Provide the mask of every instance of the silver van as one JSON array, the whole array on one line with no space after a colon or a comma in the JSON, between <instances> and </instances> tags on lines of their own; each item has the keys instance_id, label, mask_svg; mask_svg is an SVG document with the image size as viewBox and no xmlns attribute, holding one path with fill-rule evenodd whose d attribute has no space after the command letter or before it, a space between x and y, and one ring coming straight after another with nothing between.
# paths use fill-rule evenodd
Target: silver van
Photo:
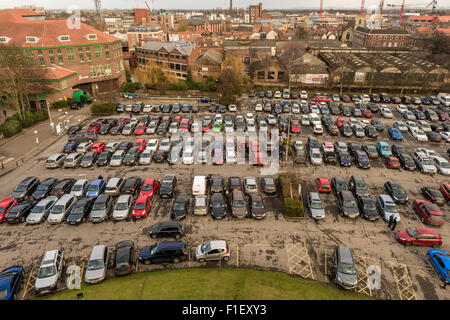
<instances>
[{"instance_id":1,"label":"silver van","mask_svg":"<svg viewBox=\"0 0 450 320\"><path fill-rule=\"evenodd\" d=\"M34 287L37 293L46 293L57 288L58 284L58 280L60 279L64 265L64 253L60 250L53 250L45 252L40 267L37 274Z\"/></svg>"},{"instance_id":2,"label":"silver van","mask_svg":"<svg viewBox=\"0 0 450 320\"><path fill-rule=\"evenodd\" d=\"M352 289L356 288L358 284L358 280L356 268L353 257L351 249L347 247L337 246L335 249L333 256L333 261L336 272L336 276L335 281L338 285L345 289Z\"/></svg>"},{"instance_id":3,"label":"silver van","mask_svg":"<svg viewBox=\"0 0 450 320\"><path fill-rule=\"evenodd\" d=\"M89 284L94 284L102 282L106 278L106 274L109 260L109 249L104 245L95 245L92 249L86 268L85 277L85 282Z\"/></svg>"},{"instance_id":4,"label":"silver van","mask_svg":"<svg viewBox=\"0 0 450 320\"><path fill-rule=\"evenodd\" d=\"M49 224L58 224L63 222L66 218L75 203L77 198L72 194L65 194L55 203L51 210L47 220Z\"/></svg>"},{"instance_id":5,"label":"silver van","mask_svg":"<svg viewBox=\"0 0 450 320\"><path fill-rule=\"evenodd\" d=\"M244 218L248 216L248 213L245 199L243 194L241 190L233 190L231 196L231 201L232 215L237 218Z\"/></svg>"},{"instance_id":6,"label":"silver van","mask_svg":"<svg viewBox=\"0 0 450 320\"><path fill-rule=\"evenodd\" d=\"M106 185L104 193L112 196L116 196L120 194L120 191L125 181L126 180L122 177L113 177L109 179L107 185Z\"/></svg>"}]
</instances>

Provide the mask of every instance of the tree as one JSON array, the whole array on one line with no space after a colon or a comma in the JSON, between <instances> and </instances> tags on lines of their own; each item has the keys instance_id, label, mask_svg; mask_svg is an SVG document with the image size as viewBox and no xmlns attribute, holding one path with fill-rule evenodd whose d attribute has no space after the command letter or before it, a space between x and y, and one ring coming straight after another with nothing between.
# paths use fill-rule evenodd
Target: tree
<instances>
[{"instance_id":1,"label":"tree","mask_svg":"<svg viewBox=\"0 0 450 320\"><path fill-rule=\"evenodd\" d=\"M344 71L345 66L347 62L346 63L345 55L339 53L334 55L335 60L338 66L340 73L340 78L339 76L340 84L340 96L342 96L343 92Z\"/></svg>"},{"instance_id":2,"label":"tree","mask_svg":"<svg viewBox=\"0 0 450 320\"><path fill-rule=\"evenodd\" d=\"M192 27L188 25L189 24L185 21L181 21L177 26L176 28L176 32L180 32L191 31L192 29Z\"/></svg>"},{"instance_id":3,"label":"tree","mask_svg":"<svg viewBox=\"0 0 450 320\"><path fill-rule=\"evenodd\" d=\"M38 89L44 85L38 81L43 78L44 73L44 69L40 68L35 65L31 55L31 51L26 51L22 48L11 46L0 45L0 96L4 96L6 103L16 108L20 121L25 117L26 113L30 109L29 94L34 90Z\"/></svg>"},{"instance_id":4,"label":"tree","mask_svg":"<svg viewBox=\"0 0 450 320\"><path fill-rule=\"evenodd\" d=\"M295 31L294 39L297 40L306 40L307 36L307 31L302 27L297 27Z\"/></svg>"},{"instance_id":5,"label":"tree","mask_svg":"<svg viewBox=\"0 0 450 320\"><path fill-rule=\"evenodd\" d=\"M139 82L143 84L146 88L150 89L154 89L165 90L169 88L170 84L177 81L176 77L168 72L164 72L156 62L150 61L146 63L145 67L136 68L135 75Z\"/></svg>"},{"instance_id":6,"label":"tree","mask_svg":"<svg viewBox=\"0 0 450 320\"><path fill-rule=\"evenodd\" d=\"M239 58L235 57L228 57L223 61L221 75L220 73L217 90L220 94L222 98L222 102L228 104L235 102L236 98L242 93L243 87L245 85L251 80L245 72L245 67L243 63Z\"/></svg>"}]
</instances>

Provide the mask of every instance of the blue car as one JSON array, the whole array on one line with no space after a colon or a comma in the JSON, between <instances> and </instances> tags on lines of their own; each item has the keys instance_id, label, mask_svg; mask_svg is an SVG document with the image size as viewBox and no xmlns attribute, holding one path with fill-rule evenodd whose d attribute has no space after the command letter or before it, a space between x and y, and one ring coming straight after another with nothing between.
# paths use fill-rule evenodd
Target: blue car
<instances>
[{"instance_id":1,"label":"blue car","mask_svg":"<svg viewBox=\"0 0 450 320\"><path fill-rule=\"evenodd\" d=\"M438 273L442 281L446 283L450 283L450 255L444 251L443 250L435 249L430 249L427 253L427 257L437 273Z\"/></svg>"},{"instance_id":2,"label":"blue car","mask_svg":"<svg viewBox=\"0 0 450 320\"><path fill-rule=\"evenodd\" d=\"M211 103L211 98L207 97L203 97L198 100L200 103Z\"/></svg>"},{"instance_id":3,"label":"blue car","mask_svg":"<svg viewBox=\"0 0 450 320\"><path fill-rule=\"evenodd\" d=\"M69 142L64 146L63 151L63 153L69 153L67 154L71 153L76 152L77 146L78 148L79 143L75 143Z\"/></svg>"},{"instance_id":4,"label":"blue car","mask_svg":"<svg viewBox=\"0 0 450 320\"><path fill-rule=\"evenodd\" d=\"M385 221L389 221L391 214L396 221L397 219L397 223L400 222L400 216L398 208L395 203L391 197L391 196L384 194L382 194L377 197L376 204L376 206Z\"/></svg>"},{"instance_id":5,"label":"blue car","mask_svg":"<svg viewBox=\"0 0 450 320\"><path fill-rule=\"evenodd\" d=\"M402 141L403 140L403 136L401 132L398 128L394 127L389 127L388 129L388 133L389 137L393 140L398 140Z\"/></svg>"},{"instance_id":6,"label":"blue car","mask_svg":"<svg viewBox=\"0 0 450 320\"><path fill-rule=\"evenodd\" d=\"M329 108L327 107L329 106L322 106L321 111L322 114L329 114L330 112Z\"/></svg>"},{"instance_id":7,"label":"blue car","mask_svg":"<svg viewBox=\"0 0 450 320\"><path fill-rule=\"evenodd\" d=\"M8 268L1 271L0 276L0 300L15 300L15 296L20 290L20 284L22 279L24 275L24 271L22 266L13 266Z\"/></svg>"},{"instance_id":8,"label":"blue car","mask_svg":"<svg viewBox=\"0 0 450 320\"><path fill-rule=\"evenodd\" d=\"M258 95L260 98L264 98L265 94L265 92L264 91L260 91Z\"/></svg>"},{"instance_id":9,"label":"blue car","mask_svg":"<svg viewBox=\"0 0 450 320\"><path fill-rule=\"evenodd\" d=\"M376 145L377 152L378 152L380 156L384 157L391 156L392 154L391 148L390 148L389 144L383 141L379 141L381 142L377 142Z\"/></svg>"},{"instance_id":10,"label":"blue car","mask_svg":"<svg viewBox=\"0 0 450 320\"><path fill-rule=\"evenodd\" d=\"M104 190L106 186L106 182L102 179L94 179L96 180L92 181L90 185L88 186L86 195L84 196L87 198L92 198L97 199L98 196L103 193Z\"/></svg>"}]
</instances>

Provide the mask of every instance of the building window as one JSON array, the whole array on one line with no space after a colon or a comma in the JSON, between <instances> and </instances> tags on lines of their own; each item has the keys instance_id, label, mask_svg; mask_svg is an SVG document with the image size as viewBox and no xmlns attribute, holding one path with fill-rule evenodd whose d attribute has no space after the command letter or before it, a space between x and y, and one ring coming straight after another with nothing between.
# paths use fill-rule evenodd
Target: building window
<instances>
[{"instance_id":1,"label":"building window","mask_svg":"<svg viewBox=\"0 0 450 320\"><path fill-rule=\"evenodd\" d=\"M90 76L91 77L96 77L96 67L94 66L89 66Z\"/></svg>"},{"instance_id":2,"label":"building window","mask_svg":"<svg viewBox=\"0 0 450 320\"><path fill-rule=\"evenodd\" d=\"M86 38L89 40L97 40L97 34L90 34L86 35Z\"/></svg>"},{"instance_id":3,"label":"building window","mask_svg":"<svg viewBox=\"0 0 450 320\"><path fill-rule=\"evenodd\" d=\"M25 55L29 60L30 64L34 64L35 62L33 52L31 50L27 49L26 51L25 49Z\"/></svg>"},{"instance_id":4,"label":"building window","mask_svg":"<svg viewBox=\"0 0 450 320\"><path fill-rule=\"evenodd\" d=\"M61 87L63 90L67 88L67 81L65 80L64 79L61 83Z\"/></svg>"},{"instance_id":5,"label":"building window","mask_svg":"<svg viewBox=\"0 0 450 320\"><path fill-rule=\"evenodd\" d=\"M62 65L64 64L62 53L62 50L61 49L57 49L58 59L59 64Z\"/></svg>"},{"instance_id":6,"label":"building window","mask_svg":"<svg viewBox=\"0 0 450 320\"><path fill-rule=\"evenodd\" d=\"M108 61L110 58L109 46L106 45L105 48L105 56Z\"/></svg>"},{"instance_id":7,"label":"building window","mask_svg":"<svg viewBox=\"0 0 450 320\"><path fill-rule=\"evenodd\" d=\"M58 37L59 41L63 42L64 41L70 41L70 39L69 35L62 35L64 36L60 36Z\"/></svg>"},{"instance_id":8,"label":"building window","mask_svg":"<svg viewBox=\"0 0 450 320\"><path fill-rule=\"evenodd\" d=\"M53 50L49 50L48 52L51 66L52 65L55 65L55 60Z\"/></svg>"},{"instance_id":9,"label":"building window","mask_svg":"<svg viewBox=\"0 0 450 320\"><path fill-rule=\"evenodd\" d=\"M90 47L86 47L85 50L86 50L86 54L87 60L88 62L92 62L91 51L90 52Z\"/></svg>"},{"instance_id":10,"label":"building window","mask_svg":"<svg viewBox=\"0 0 450 320\"><path fill-rule=\"evenodd\" d=\"M10 38L5 36L1 36L0 39L0 43L7 43L12 39Z\"/></svg>"},{"instance_id":11,"label":"building window","mask_svg":"<svg viewBox=\"0 0 450 320\"><path fill-rule=\"evenodd\" d=\"M84 48L80 47L79 46L78 51L80 63L84 63L84 58L83 49Z\"/></svg>"},{"instance_id":12,"label":"building window","mask_svg":"<svg viewBox=\"0 0 450 320\"><path fill-rule=\"evenodd\" d=\"M275 78L275 72L273 71L269 71L268 74L268 79L270 80L274 80Z\"/></svg>"},{"instance_id":13,"label":"building window","mask_svg":"<svg viewBox=\"0 0 450 320\"><path fill-rule=\"evenodd\" d=\"M278 78L279 80L283 78L284 76L284 72L283 71L279 71L278 74Z\"/></svg>"},{"instance_id":14,"label":"building window","mask_svg":"<svg viewBox=\"0 0 450 320\"><path fill-rule=\"evenodd\" d=\"M26 43L37 43L39 39L40 38L29 36L27 36L26 39Z\"/></svg>"},{"instance_id":15,"label":"building window","mask_svg":"<svg viewBox=\"0 0 450 320\"><path fill-rule=\"evenodd\" d=\"M105 64L105 75L110 75L112 74L111 65L109 64Z\"/></svg>"},{"instance_id":16,"label":"building window","mask_svg":"<svg viewBox=\"0 0 450 320\"><path fill-rule=\"evenodd\" d=\"M38 50L38 56L40 64L40 66L44 66L45 64L44 58L43 56L43 52L42 50Z\"/></svg>"},{"instance_id":17,"label":"building window","mask_svg":"<svg viewBox=\"0 0 450 320\"><path fill-rule=\"evenodd\" d=\"M119 64L116 60L115 65L116 69L116 73L119 73L120 72L119 65Z\"/></svg>"},{"instance_id":18,"label":"building window","mask_svg":"<svg viewBox=\"0 0 450 320\"><path fill-rule=\"evenodd\" d=\"M68 48L66 48L66 52L68 61L75 61L75 53L74 48L70 47Z\"/></svg>"},{"instance_id":19,"label":"building window","mask_svg":"<svg viewBox=\"0 0 450 320\"><path fill-rule=\"evenodd\" d=\"M97 68L97 72L98 76L104 76L104 66L102 65L98 65Z\"/></svg>"},{"instance_id":20,"label":"building window","mask_svg":"<svg viewBox=\"0 0 450 320\"><path fill-rule=\"evenodd\" d=\"M257 76L258 80L264 80L265 78L265 71L258 71Z\"/></svg>"},{"instance_id":21,"label":"building window","mask_svg":"<svg viewBox=\"0 0 450 320\"><path fill-rule=\"evenodd\" d=\"M96 45L94 48L94 53L96 58L101 58L102 56L102 52L101 47L100 45Z\"/></svg>"},{"instance_id":22,"label":"building window","mask_svg":"<svg viewBox=\"0 0 450 320\"><path fill-rule=\"evenodd\" d=\"M187 66L185 65L180 66L182 67L182 71L187 71Z\"/></svg>"}]
</instances>

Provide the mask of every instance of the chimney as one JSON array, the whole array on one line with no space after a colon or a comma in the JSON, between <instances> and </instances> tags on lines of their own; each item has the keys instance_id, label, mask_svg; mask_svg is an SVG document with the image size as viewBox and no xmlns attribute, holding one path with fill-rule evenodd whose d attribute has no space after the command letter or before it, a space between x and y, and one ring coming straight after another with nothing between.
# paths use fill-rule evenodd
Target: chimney
<instances>
[{"instance_id":1,"label":"chimney","mask_svg":"<svg viewBox=\"0 0 450 320\"><path fill-rule=\"evenodd\" d=\"M232 14L232 0L230 0L230 8L229 11L230 9L230 14Z\"/></svg>"}]
</instances>

